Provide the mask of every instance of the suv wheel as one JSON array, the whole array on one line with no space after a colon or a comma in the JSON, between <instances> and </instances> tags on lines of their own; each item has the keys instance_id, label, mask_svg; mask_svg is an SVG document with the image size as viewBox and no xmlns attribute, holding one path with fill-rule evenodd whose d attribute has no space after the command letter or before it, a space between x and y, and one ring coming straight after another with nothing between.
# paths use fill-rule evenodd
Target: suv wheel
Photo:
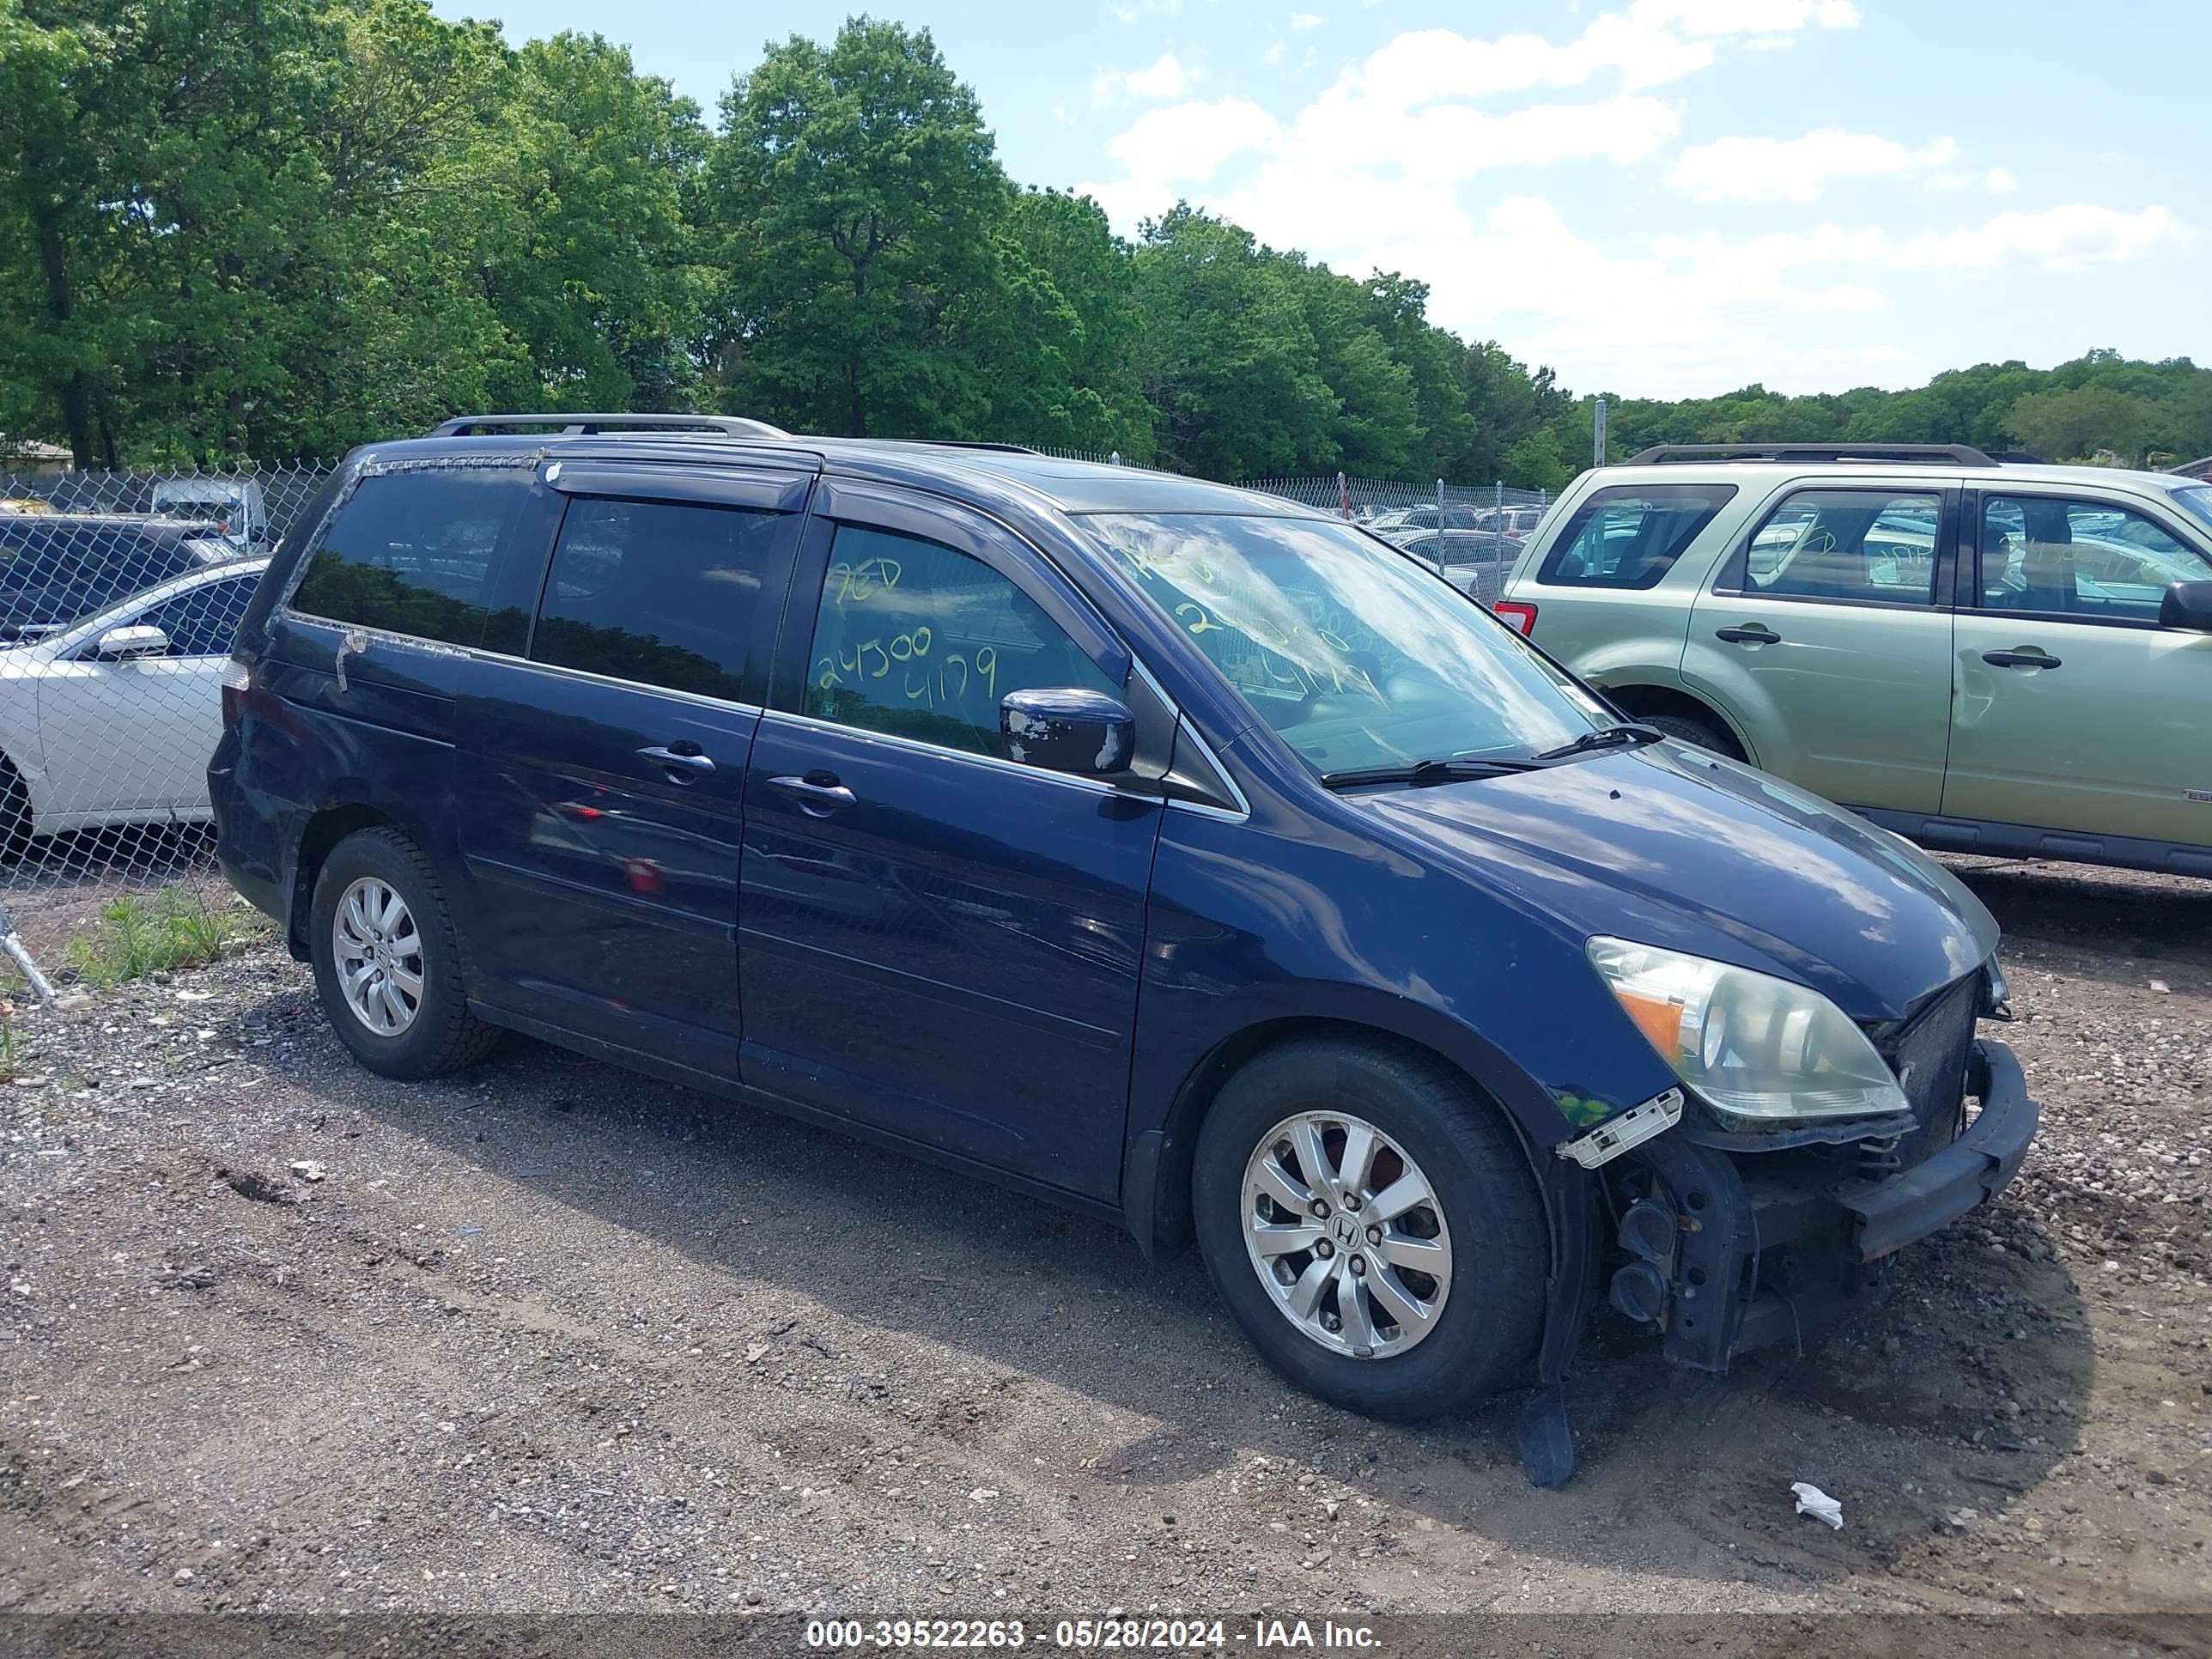
<instances>
[{"instance_id":1,"label":"suv wheel","mask_svg":"<svg viewBox=\"0 0 2212 1659\"><path fill-rule=\"evenodd\" d=\"M1654 714L1639 717L1646 724L1676 739L1734 759L1744 759L1741 747L1728 734L1705 721L1674 714Z\"/></svg>"},{"instance_id":2,"label":"suv wheel","mask_svg":"<svg viewBox=\"0 0 2212 1659\"><path fill-rule=\"evenodd\" d=\"M1201 1127L1194 1158L1194 1222L1200 1249L1216 1287L1254 1345L1291 1382L1331 1403L1376 1417L1408 1421L1465 1408L1512 1382L1533 1356L1540 1332L1549 1253L1542 1210L1523 1152L1510 1131L1464 1082L1435 1062L1334 1041L1291 1043L1259 1057L1226 1083Z\"/></svg>"},{"instance_id":3,"label":"suv wheel","mask_svg":"<svg viewBox=\"0 0 2212 1659\"><path fill-rule=\"evenodd\" d=\"M310 939L319 994L337 1036L364 1066L385 1076L419 1079L475 1063L486 1056L501 1033L470 1014L458 971L459 949L453 926L434 872L420 849L394 830L375 829L351 834L333 848L318 876L311 911Z\"/></svg>"}]
</instances>

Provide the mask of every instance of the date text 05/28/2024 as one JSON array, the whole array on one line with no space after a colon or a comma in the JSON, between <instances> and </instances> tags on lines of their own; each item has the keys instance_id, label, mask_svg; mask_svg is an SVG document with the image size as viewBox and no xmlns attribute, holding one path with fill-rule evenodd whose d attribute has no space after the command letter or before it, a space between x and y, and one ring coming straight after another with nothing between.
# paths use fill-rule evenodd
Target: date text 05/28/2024
<instances>
[{"instance_id":1,"label":"date text 05/28/2024","mask_svg":"<svg viewBox=\"0 0 2212 1659\"><path fill-rule=\"evenodd\" d=\"M858 1619L809 1620L805 1642L812 1649L831 1651L915 1649L1012 1650L1034 1646L1066 1651L1194 1651L1241 1647L1258 1650L1333 1650L1341 1651L1376 1651L1378 1640L1370 1626L1321 1620L1261 1618L1238 1624L1219 1620L1108 1617L1030 1622L1019 1620L938 1618L864 1620Z\"/></svg>"}]
</instances>

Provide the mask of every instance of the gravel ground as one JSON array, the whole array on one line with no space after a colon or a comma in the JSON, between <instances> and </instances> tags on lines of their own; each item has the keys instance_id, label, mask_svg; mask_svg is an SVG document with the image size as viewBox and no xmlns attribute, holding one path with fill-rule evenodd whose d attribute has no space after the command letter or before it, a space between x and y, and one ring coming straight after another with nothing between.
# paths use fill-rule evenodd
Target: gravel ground
<instances>
[{"instance_id":1,"label":"gravel ground","mask_svg":"<svg viewBox=\"0 0 2212 1659\"><path fill-rule=\"evenodd\" d=\"M1473 1419L1408 1429L1373 1425L1293 1395L1251 1357L1189 1258L1148 1268L1117 1230L793 1124L520 1041L466 1079L409 1087L356 1070L325 1031L306 973L275 950L15 1016L17 1081L0 1092L0 1246L8 1291L0 1407L0 1612L260 1610L1037 1613L1447 1611L2187 1613L2212 1613L2212 1318L2207 1301L2212 1089L2212 884L1961 860L1959 867L2005 923L2018 1047L2046 1115L2021 1181L1998 1206L1908 1252L1868 1307L1812 1352L1761 1358L1723 1381L1670 1373L1622 1330L1595 1331L1573 1388L1582 1470L1561 1492L1528 1488L1511 1447L1511 1401ZM1841 1533L1791 1512L1796 1480L1842 1499Z\"/></svg>"}]
</instances>

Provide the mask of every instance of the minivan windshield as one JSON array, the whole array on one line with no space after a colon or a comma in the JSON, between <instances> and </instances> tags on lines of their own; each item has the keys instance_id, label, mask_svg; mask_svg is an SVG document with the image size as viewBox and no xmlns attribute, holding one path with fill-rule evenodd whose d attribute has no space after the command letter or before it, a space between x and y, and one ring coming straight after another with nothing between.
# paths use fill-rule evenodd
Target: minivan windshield
<instances>
[{"instance_id":1,"label":"minivan windshield","mask_svg":"<svg viewBox=\"0 0 2212 1659\"><path fill-rule=\"evenodd\" d=\"M1092 514L1085 521L1152 604L1175 621L1242 697L1317 775L1442 759L1525 759L1566 744L1613 720L1595 699L1459 593L1385 544L1334 520L1206 514Z\"/></svg>"}]
</instances>

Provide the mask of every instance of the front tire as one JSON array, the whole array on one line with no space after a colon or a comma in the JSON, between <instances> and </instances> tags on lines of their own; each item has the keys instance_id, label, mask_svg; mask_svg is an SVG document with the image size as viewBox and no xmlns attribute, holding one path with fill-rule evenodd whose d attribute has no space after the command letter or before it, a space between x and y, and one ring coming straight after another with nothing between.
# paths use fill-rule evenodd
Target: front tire
<instances>
[{"instance_id":1,"label":"front tire","mask_svg":"<svg viewBox=\"0 0 2212 1659\"><path fill-rule=\"evenodd\" d=\"M1745 757L1741 749L1729 734L1711 723L1686 716L1668 714L1639 716L1643 722L1675 739L1741 762Z\"/></svg>"},{"instance_id":2,"label":"front tire","mask_svg":"<svg viewBox=\"0 0 2212 1659\"><path fill-rule=\"evenodd\" d=\"M1435 1060L1344 1042L1310 1039L1267 1052L1224 1084L1200 1130L1192 1170L1195 1232L1210 1277L1240 1327L1273 1366L1302 1389L1341 1407L1384 1419L1414 1420L1465 1409L1515 1381L1533 1356L1540 1332L1549 1255L1542 1207L1525 1155L1508 1127L1461 1077Z\"/></svg>"},{"instance_id":3,"label":"front tire","mask_svg":"<svg viewBox=\"0 0 2212 1659\"><path fill-rule=\"evenodd\" d=\"M381 1075L410 1081L477 1064L489 1054L501 1033L471 1014L460 978L458 937L434 872L421 849L395 830L380 827L349 835L332 849L318 876L311 908L310 943L319 994L335 1033L362 1064Z\"/></svg>"}]
</instances>

